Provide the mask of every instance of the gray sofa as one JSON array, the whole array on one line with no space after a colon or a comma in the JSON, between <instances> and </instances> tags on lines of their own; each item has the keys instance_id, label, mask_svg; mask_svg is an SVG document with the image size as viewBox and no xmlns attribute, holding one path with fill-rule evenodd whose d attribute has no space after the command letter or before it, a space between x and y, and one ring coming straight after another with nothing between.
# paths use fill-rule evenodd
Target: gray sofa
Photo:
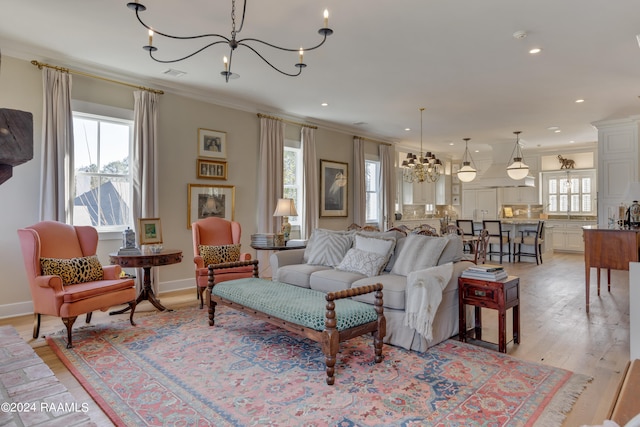
<instances>
[{"instance_id":1,"label":"gray sofa","mask_svg":"<svg viewBox=\"0 0 640 427\"><path fill-rule=\"evenodd\" d=\"M458 278L462 271L473 264L463 259L462 239L455 235L436 237L413 235L407 236L398 231L378 232L345 232L319 229L314 231L305 249L293 249L273 253L270 258L273 280L302 287L329 292L375 283L383 283L384 310L387 321L387 332L383 342L415 351L423 351L458 333ZM422 275L432 267L446 264L453 263L452 274L442 293L442 300L437 309L432 326L432 338L428 340L414 329L405 325L405 309L407 305L407 278L411 272L417 271ZM373 252L379 252L382 257L387 246L392 246L382 267L376 272L380 260ZM354 298L373 305L373 295L363 295Z\"/></svg>"}]
</instances>

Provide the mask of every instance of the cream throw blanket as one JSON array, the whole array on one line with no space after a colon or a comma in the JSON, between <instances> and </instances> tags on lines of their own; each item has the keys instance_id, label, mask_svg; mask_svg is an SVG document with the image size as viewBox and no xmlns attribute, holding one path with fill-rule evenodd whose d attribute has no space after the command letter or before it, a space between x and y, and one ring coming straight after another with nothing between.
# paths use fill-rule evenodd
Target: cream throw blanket
<instances>
[{"instance_id":1,"label":"cream throw blanket","mask_svg":"<svg viewBox=\"0 0 640 427\"><path fill-rule=\"evenodd\" d=\"M433 339L432 329L434 317L439 306L442 300L442 292L447 285L451 278L453 273L453 263L448 263L438 266L412 272L407 276L406 303L404 324L414 329L428 341Z\"/></svg>"}]
</instances>

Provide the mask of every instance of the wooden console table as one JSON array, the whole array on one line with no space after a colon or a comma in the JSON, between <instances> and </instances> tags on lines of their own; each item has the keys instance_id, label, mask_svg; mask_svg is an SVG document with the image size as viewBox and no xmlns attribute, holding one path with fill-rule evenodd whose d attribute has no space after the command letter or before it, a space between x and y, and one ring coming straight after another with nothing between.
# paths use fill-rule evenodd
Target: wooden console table
<instances>
[{"instance_id":1,"label":"wooden console table","mask_svg":"<svg viewBox=\"0 0 640 427\"><path fill-rule=\"evenodd\" d=\"M621 270L629 270L629 262L639 262L640 240L640 229L622 229L618 230L614 229L600 228L596 226L583 226L585 267L586 312L589 313L589 303L590 269L593 267L597 269L597 294L600 295L600 268L607 269L607 275L608 291L610 291L611 276L610 269Z\"/></svg>"},{"instance_id":2,"label":"wooden console table","mask_svg":"<svg viewBox=\"0 0 640 427\"><path fill-rule=\"evenodd\" d=\"M118 254L117 252L109 254L111 264L118 264L124 268L143 268L144 272L143 284L143 288L137 298L136 303L139 303L143 300L147 300L160 311L168 310L157 299L151 286L151 282L150 271L152 267L164 266L181 262L182 258L182 250L164 249L158 253L146 252L139 254ZM110 314L120 314L128 310L129 307L119 311L110 312Z\"/></svg>"}]
</instances>

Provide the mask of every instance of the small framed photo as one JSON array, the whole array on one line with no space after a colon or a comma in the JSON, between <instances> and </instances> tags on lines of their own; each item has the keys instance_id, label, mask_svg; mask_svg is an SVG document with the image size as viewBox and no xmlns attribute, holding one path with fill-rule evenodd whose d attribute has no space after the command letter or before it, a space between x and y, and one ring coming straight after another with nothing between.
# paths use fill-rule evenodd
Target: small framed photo
<instances>
[{"instance_id":1,"label":"small framed photo","mask_svg":"<svg viewBox=\"0 0 640 427\"><path fill-rule=\"evenodd\" d=\"M460 193L460 184L452 184L452 195L459 195Z\"/></svg>"},{"instance_id":2,"label":"small framed photo","mask_svg":"<svg viewBox=\"0 0 640 427\"><path fill-rule=\"evenodd\" d=\"M337 162L326 160L320 160L320 217L346 217L348 214L347 207L348 197L347 199L348 181L348 163Z\"/></svg>"},{"instance_id":3,"label":"small framed photo","mask_svg":"<svg viewBox=\"0 0 640 427\"><path fill-rule=\"evenodd\" d=\"M140 218L139 221L140 245L148 245L159 244L163 242L162 237L161 223L159 218Z\"/></svg>"},{"instance_id":4,"label":"small framed photo","mask_svg":"<svg viewBox=\"0 0 640 427\"><path fill-rule=\"evenodd\" d=\"M198 128L198 156L211 158L226 159L227 146L226 145L226 133L219 131L201 128Z\"/></svg>"},{"instance_id":5,"label":"small framed photo","mask_svg":"<svg viewBox=\"0 0 640 427\"><path fill-rule=\"evenodd\" d=\"M451 172L452 176L452 183L456 184L460 183L460 181L458 177L458 172L460 168L460 164L452 164Z\"/></svg>"},{"instance_id":6,"label":"small framed photo","mask_svg":"<svg viewBox=\"0 0 640 427\"><path fill-rule=\"evenodd\" d=\"M225 180L227 179L227 161L222 161L201 159L197 159L197 164L196 168L197 172L197 178Z\"/></svg>"},{"instance_id":7,"label":"small framed photo","mask_svg":"<svg viewBox=\"0 0 640 427\"><path fill-rule=\"evenodd\" d=\"M187 207L188 219L187 228L191 229L191 225L198 220L209 217L220 217L231 221L234 219L235 197L235 186L229 185L188 184L188 202Z\"/></svg>"}]
</instances>

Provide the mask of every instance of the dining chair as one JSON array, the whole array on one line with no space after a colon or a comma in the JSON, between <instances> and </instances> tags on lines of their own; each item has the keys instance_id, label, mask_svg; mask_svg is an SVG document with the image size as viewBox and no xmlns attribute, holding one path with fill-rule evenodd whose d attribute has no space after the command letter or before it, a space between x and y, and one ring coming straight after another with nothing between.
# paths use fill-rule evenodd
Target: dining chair
<instances>
[{"instance_id":1,"label":"dining chair","mask_svg":"<svg viewBox=\"0 0 640 427\"><path fill-rule=\"evenodd\" d=\"M483 229L486 229L489 235L487 256L490 260L492 255L499 255L499 261L502 265L502 259L504 255L508 255L508 261L511 262L511 243L510 230L502 230L502 223L498 220L483 220ZM494 249L496 244L499 249ZM507 248L505 253L505 244Z\"/></svg>"},{"instance_id":2,"label":"dining chair","mask_svg":"<svg viewBox=\"0 0 640 427\"><path fill-rule=\"evenodd\" d=\"M544 241L543 237L544 221L538 221L536 230L520 230L521 235L515 238L513 243L514 247L514 252L513 256L515 262L516 256L520 263L520 256L532 257L536 257L536 264L538 265L543 263L542 258L542 244ZM533 252L524 252L520 249L522 245L533 247Z\"/></svg>"}]
</instances>

